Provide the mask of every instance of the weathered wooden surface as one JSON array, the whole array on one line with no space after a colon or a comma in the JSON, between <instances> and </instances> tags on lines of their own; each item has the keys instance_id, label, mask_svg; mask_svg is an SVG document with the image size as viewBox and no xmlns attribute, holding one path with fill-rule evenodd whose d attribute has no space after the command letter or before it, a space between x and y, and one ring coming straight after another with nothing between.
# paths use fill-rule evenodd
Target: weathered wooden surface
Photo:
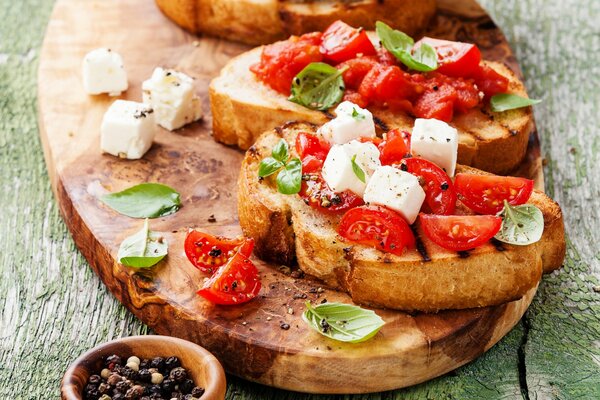
<instances>
[{"instance_id":1,"label":"weathered wooden surface","mask_svg":"<svg viewBox=\"0 0 600 400\"><path fill-rule=\"evenodd\" d=\"M532 96L544 98L544 103L535 109L544 152L548 160L546 189L564 207L569 240L566 268L546 278L525 320L498 345L480 359L452 374L407 390L355 397L364 399L399 398L519 398L523 395L529 398L600 398L600 294L593 289L599 285L600 254L595 238L600 227L598 205L600 177L595 167L599 160L600 138L595 118L600 107L598 76L600 61L599 29L596 22L600 16L600 2L514 0L494 3L488 0L484 4L504 29L516 50ZM0 0L0 197L5 210L0 220L0 343L0 396L7 398L58 398L58 381L68 363L87 348L113 337L147 331L109 295L76 250L59 216L51 194L37 134L35 111L35 74L40 43L52 0L34 0L19 2ZM232 378L228 390L228 399L282 398L287 399L328 398L280 391Z\"/></svg>"}]
</instances>

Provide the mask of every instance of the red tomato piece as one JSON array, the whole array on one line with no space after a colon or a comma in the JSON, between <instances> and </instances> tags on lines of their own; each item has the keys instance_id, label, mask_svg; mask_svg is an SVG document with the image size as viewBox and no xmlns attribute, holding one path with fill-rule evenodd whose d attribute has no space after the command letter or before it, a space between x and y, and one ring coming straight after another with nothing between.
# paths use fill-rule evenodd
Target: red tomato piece
<instances>
[{"instance_id":1,"label":"red tomato piece","mask_svg":"<svg viewBox=\"0 0 600 400\"><path fill-rule=\"evenodd\" d=\"M261 284L257 269L253 263L244 255L238 252L223 266L221 266L213 276L205 282L203 286L197 293L206 299L213 303L221 305L230 305L241 304L249 301L256 297L261 288Z\"/></svg>"},{"instance_id":2,"label":"red tomato piece","mask_svg":"<svg viewBox=\"0 0 600 400\"><path fill-rule=\"evenodd\" d=\"M475 74L479 66L481 59L481 53L477 46L473 44L446 40L436 39L428 37L424 37L415 44L414 48L418 48L424 43L428 44L436 50L438 57L438 68L436 71L442 74L453 77L470 77Z\"/></svg>"},{"instance_id":3,"label":"red tomato piece","mask_svg":"<svg viewBox=\"0 0 600 400\"><path fill-rule=\"evenodd\" d=\"M496 214L503 209L505 200L512 205L518 205L526 203L533 191L534 182L528 179L515 177L506 177L490 175L485 175L465 174L461 173L456 175L454 184L461 201L468 207L479 214Z\"/></svg>"},{"instance_id":4,"label":"red tomato piece","mask_svg":"<svg viewBox=\"0 0 600 400\"><path fill-rule=\"evenodd\" d=\"M330 144L321 137L310 133L305 132L301 132L296 136L295 147L296 151L300 157L302 159L307 156L311 155L320 160L325 160L330 149Z\"/></svg>"},{"instance_id":5,"label":"red tomato piece","mask_svg":"<svg viewBox=\"0 0 600 400\"><path fill-rule=\"evenodd\" d=\"M426 236L435 243L448 250L457 251L464 251L476 248L489 241L500 229L502 223L502 219L496 216L486 215L469 216L465 215L456 216L452 215L448 216L444 215L431 215L420 213L419 219Z\"/></svg>"},{"instance_id":6,"label":"red tomato piece","mask_svg":"<svg viewBox=\"0 0 600 400\"><path fill-rule=\"evenodd\" d=\"M326 59L336 64L356 57L360 55L375 55L376 51L367 34L364 30L360 28L356 29L345 23L340 20L333 23L324 31L320 48Z\"/></svg>"},{"instance_id":7,"label":"red tomato piece","mask_svg":"<svg viewBox=\"0 0 600 400\"><path fill-rule=\"evenodd\" d=\"M362 198L350 191L346 191L337 193L331 190L320 174L312 173L314 174L304 174L301 189L299 193L305 203L316 209L326 212L336 213L344 211L364 204Z\"/></svg>"},{"instance_id":8,"label":"red tomato piece","mask_svg":"<svg viewBox=\"0 0 600 400\"><path fill-rule=\"evenodd\" d=\"M338 228L338 233L345 239L386 252L398 255L402 255L405 249L415 248L415 240L414 235L408 223L397 213L384 207L378 206L360 206L352 209L346 212L343 217Z\"/></svg>"},{"instance_id":9,"label":"red tomato piece","mask_svg":"<svg viewBox=\"0 0 600 400\"><path fill-rule=\"evenodd\" d=\"M357 90L368 72L373 68L379 64L375 57L367 56L355 58L340 63L336 68L341 69L347 68L343 74L343 78L346 88L354 89Z\"/></svg>"},{"instance_id":10,"label":"red tomato piece","mask_svg":"<svg viewBox=\"0 0 600 400\"><path fill-rule=\"evenodd\" d=\"M477 86L484 94L487 100L496 94L508 92L509 81L506 77L500 74L493 69L485 65L481 65L479 69L474 74L473 78Z\"/></svg>"},{"instance_id":11,"label":"red tomato piece","mask_svg":"<svg viewBox=\"0 0 600 400\"><path fill-rule=\"evenodd\" d=\"M419 118L425 118L429 119L434 118L446 122L451 122L454 114L454 104L458 96L456 90L450 85L444 84L440 84L440 86L434 86L433 90L428 90L419 97L415 103L413 111L415 116Z\"/></svg>"},{"instance_id":12,"label":"red tomato piece","mask_svg":"<svg viewBox=\"0 0 600 400\"><path fill-rule=\"evenodd\" d=\"M344 93L343 100L344 101L349 101L357 105L362 108L366 108L369 104L368 100L366 99L356 91L351 89L346 89Z\"/></svg>"},{"instance_id":13,"label":"red tomato piece","mask_svg":"<svg viewBox=\"0 0 600 400\"><path fill-rule=\"evenodd\" d=\"M454 111L461 113L465 113L471 109L479 105L481 100L479 96L479 91L475 86L472 80L467 81L460 78L451 80L450 84L456 91L457 95L456 99L454 103Z\"/></svg>"},{"instance_id":14,"label":"red tomato piece","mask_svg":"<svg viewBox=\"0 0 600 400\"><path fill-rule=\"evenodd\" d=\"M457 199L457 195L450 177L439 167L431 161L417 157L403 159L399 168L418 177L422 187L426 194L425 203L429 209L434 214L449 215L454 213Z\"/></svg>"},{"instance_id":15,"label":"red tomato piece","mask_svg":"<svg viewBox=\"0 0 600 400\"><path fill-rule=\"evenodd\" d=\"M247 257L249 257L254 246L254 239L242 237L234 239L230 239L219 236L215 236L195 230L190 230L185 238L184 249L187 257L192 264L203 272L212 274L216 269L223 265L238 252Z\"/></svg>"},{"instance_id":16,"label":"red tomato piece","mask_svg":"<svg viewBox=\"0 0 600 400\"><path fill-rule=\"evenodd\" d=\"M383 165L391 165L400 162L405 157L410 154L410 142L411 136L409 132L398 130L400 129L393 129L385 134L385 138L378 146L380 153L380 160Z\"/></svg>"},{"instance_id":17,"label":"red tomato piece","mask_svg":"<svg viewBox=\"0 0 600 400\"><path fill-rule=\"evenodd\" d=\"M364 78L359 88L359 93L371 102L379 104L384 104L392 100L403 100L415 97L415 89L409 74L403 71L397 66L382 66L371 69Z\"/></svg>"}]
</instances>

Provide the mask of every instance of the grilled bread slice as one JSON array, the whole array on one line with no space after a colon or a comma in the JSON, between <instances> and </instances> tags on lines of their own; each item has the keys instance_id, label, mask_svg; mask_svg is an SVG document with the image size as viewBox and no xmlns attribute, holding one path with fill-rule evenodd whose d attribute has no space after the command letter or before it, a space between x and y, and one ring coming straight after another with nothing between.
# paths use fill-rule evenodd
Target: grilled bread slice
<instances>
[{"instance_id":1,"label":"grilled bread slice","mask_svg":"<svg viewBox=\"0 0 600 400\"><path fill-rule=\"evenodd\" d=\"M262 47L258 47L235 58L224 67L220 75L212 81L209 90L213 120L213 133L215 140L230 145L236 145L243 149L250 147L263 132L290 121L303 121L319 124L326 122L333 115L318 111L314 111L289 101L284 96L268 87L256 78L249 68L260 59ZM488 106L481 109L475 108L464 114L456 115L451 124L459 131L459 145L458 162L486 171L501 174L505 174L516 168L524 158L533 124L532 109L529 107L497 113L492 112ZM382 129L398 128L409 131L413 128L414 119L405 113L393 113L388 110L369 107ZM510 79L509 92L527 97L524 85L509 68L502 64L494 62L486 62L489 66Z\"/></svg>"},{"instance_id":2,"label":"grilled bread slice","mask_svg":"<svg viewBox=\"0 0 600 400\"><path fill-rule=\"evenodd\" d=\"M156 0L157 4L164 14L185 29L194 33L202 33L254 45L270 43L287 37L313 31L322 31L334 21L340 19L354 26L362 26L373 30L376 21L380 20L411 35L425 28L435 13L436 7L435 0L345 0L177 0Z\"/></svg>"},{"instance_id":3,"label":"grilled bread slice","mask_svg":"<svg viewBox=\"0 0 600 400\"><path fill-rule=\"evenodd\" d=\"M259 163L265 157L269 156L273 147L282 138L293 144L299 131L314 132L316 127L308 123L292 122L266 133L248 150L243 162L238 184L238 204L240 223L245 235L255 239L255 254L262 259L285 265L298 264L303 271L320 279L329 285L349 293L355 302L385 308L431 312L444 309L461 309L495 305L517 299L538 284L543 271L549 272L561 266L565 253L564 226L560 207L543 193L536 190L529 201L543 211L545 226L543 237L539 242L526 246L514 246L498 242L486 244L472 251L459 253L448 251L431 242L423 233L417 221L415 231L422 244L420 251L410 250L401 256L397 256L343 240L336 232L341 216L325 214L306 205L298 195L285 195L278 193L271 178L260 180L258 176ZM459 166L457 172L484 173L471 168Z\"/></svg>"}]
</instances>

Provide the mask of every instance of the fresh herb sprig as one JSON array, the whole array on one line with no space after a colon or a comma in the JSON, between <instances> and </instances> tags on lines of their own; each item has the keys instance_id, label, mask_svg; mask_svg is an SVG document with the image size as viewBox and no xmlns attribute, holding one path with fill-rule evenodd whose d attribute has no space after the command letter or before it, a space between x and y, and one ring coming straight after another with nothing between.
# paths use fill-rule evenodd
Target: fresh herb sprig
<instances>
[{"instance_id":1,"label":"fresh herb sprig","mask_svg":"<svg viewBox=\"0 0 600 400\"><path fill-rule=\"evenodd\" d=\"M295 194L300 191L302 180L302 163L297 157L290 160L288 143L282 138L272 149L271 157L266 157L260 162L258 175L262 178L278 173L276 180L278 191L283 194Z\"/></svg>"},{"instance_id":2,"label":"fresh herb sprig","mask_svg":"<svg viewBox=\"0 0 600 400\"><path fill-rule=\"evenodd\" d=\"M435 71L438 67L438 57L434 48L424 42L418 48L413 51L414 41L411 37L400 31L392 29L391 27L380 21L376 21L376 31L383 47L391 53L401 62L409 68L416 71L426 72Z\"/></svg>"},{"instance_id":3,"label":"fresh herb sprig","mask_svg":"<svg viewBox=\"0 0 600 400\"><path fill-rule=\"evenodd\" d=\"M544 228L544 220L543 215L539 208L531 204L525 204L517 206L511 206L505 199L504 204L504 208L500 214L503 220L500 230L495 236L496 240L515 245L528 245L536 242L540 240L542 236Z\"/></svg>"},{"instance_id":4,"label":"fresh herb sprig","mask_svg":"<svg viewBox=\"0 0 600 400\"><path fill-rule=\"evenodd\" d=\"M143 228L138 232L124 239L118 251L118 262L126 266L138 268L148 268L153 266L162 260L167 255L168 249L168 244L160 234L149 230L148 219L145 219Z\"/></svg>"},{"instance_id":5,"label":"fresh herb sprig","mask_svg":"<svg viewBox=\"0 0 600 400\"><path fill-rule=\"evenodd\" d=\"M522 97L514 94L504 93L500 93L502 94L497 94L491 97L490 102L491 110L494 112L501 112L525 107L537 104L543 100Z\"/></svg>"}]
</instances>

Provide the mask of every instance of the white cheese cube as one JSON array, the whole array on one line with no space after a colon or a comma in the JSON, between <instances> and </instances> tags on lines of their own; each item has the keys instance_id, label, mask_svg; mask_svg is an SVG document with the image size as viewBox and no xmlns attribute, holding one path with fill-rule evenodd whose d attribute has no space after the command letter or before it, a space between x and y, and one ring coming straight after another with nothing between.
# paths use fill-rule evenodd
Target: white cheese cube
<instances>
[{"instance_id":1,"label":"white cheese cube","mask_svg":"<svg viewBox=\"0 0 600 400\"><path fill-rule=\"evenodd\" d=\"M415 156L421 157L433 162L445 171L450 177L454 176L457 161L458 141L458 135L457 130L446 123L435 119L416 119L411 138L411 153Z\"/></svg>"},{"instance_id":2,"label":"white cheese cube","mask_svg":"<svg viewBox=\"0 0 600 400\"><path fill-rule=\"evenodd\" d=\"M164 69L159 67L155 69L151 78L143 82L143 102L150 105L155 110L155 118L158 124L169 130L175 130L189 123L199 120L202 116L202 105L199 98L195 95L194 88L194 80L186 74L172 70Z\"/></svg>"},{"instance_id":3,"label":"white cheese cube","mask_svg":"<svg viewBox=\"0 0 600 400\"><path fill-rule=\"evenodd\" d=\"M334 192L341 192L347 190L351 191L358 195L362 196L372 174L381 164L379 159L380 153L376 146L371 143L361 143L357 141L353 141L349 143L341 145L334 145L330 150L324 163L322 171L322 175L325 181ZM365 182L362 182L354 170L352 164L353 157L355 163L364 173Z\"/></svg>"},{"instance_id":4,"label":"white cheese cube","mask_svg":"<svg viewBox=\"0 0 600 400\"><path fill-rule=\"evenodd\" d=\"M146 104L122 100L116 100L109 108L104 115L101 127L101 149L105 152L122 158L133 159L138 159L142 157L151 146L155 136L157 129L154 118L153 110Z\"/></svg>"},{"instance_id":5,"label":"white cheese cube","mask_svg":"<svg viewBox=\"0 0 600 400\"><path fill-rule=\"evenodd\" d=\"M420 185L417 177L409 173L390 166L380 166L374 173L369 181L364 194L364 202L372 204L381 205L391 209L397 212L410 224L414 223L425 199L425 193Z\"/></svg>"},{"instance_id":6,"label":"white cheese cube","mask_svg":"<svg viewBox=\"0 0 600 400\"><path fill-rule=\"evenodd\" d=\"M124 67L122 58L118 53L106 48L99 48L86 54L83 60L82 72L83 84L84 90L89 94L94 95L107 93L111 96L117 96L128 89L127 75Z\"/></svg>"},{"instance_id":7,"label":"white cheese cube","mask_svg":"<svg viewBox=\"0 0 600 400\"><path fill-rule=\"evenodd\" d=\"M364 109L353 103L348 101L344 101L337 106L336 111L336 118L329 121L319 128L317 132L323 136L328 141L332 144L343 144L362 137L367 137L374 138L376 135L373 117L370 111Z\"/></svg>"}]
</instances>

